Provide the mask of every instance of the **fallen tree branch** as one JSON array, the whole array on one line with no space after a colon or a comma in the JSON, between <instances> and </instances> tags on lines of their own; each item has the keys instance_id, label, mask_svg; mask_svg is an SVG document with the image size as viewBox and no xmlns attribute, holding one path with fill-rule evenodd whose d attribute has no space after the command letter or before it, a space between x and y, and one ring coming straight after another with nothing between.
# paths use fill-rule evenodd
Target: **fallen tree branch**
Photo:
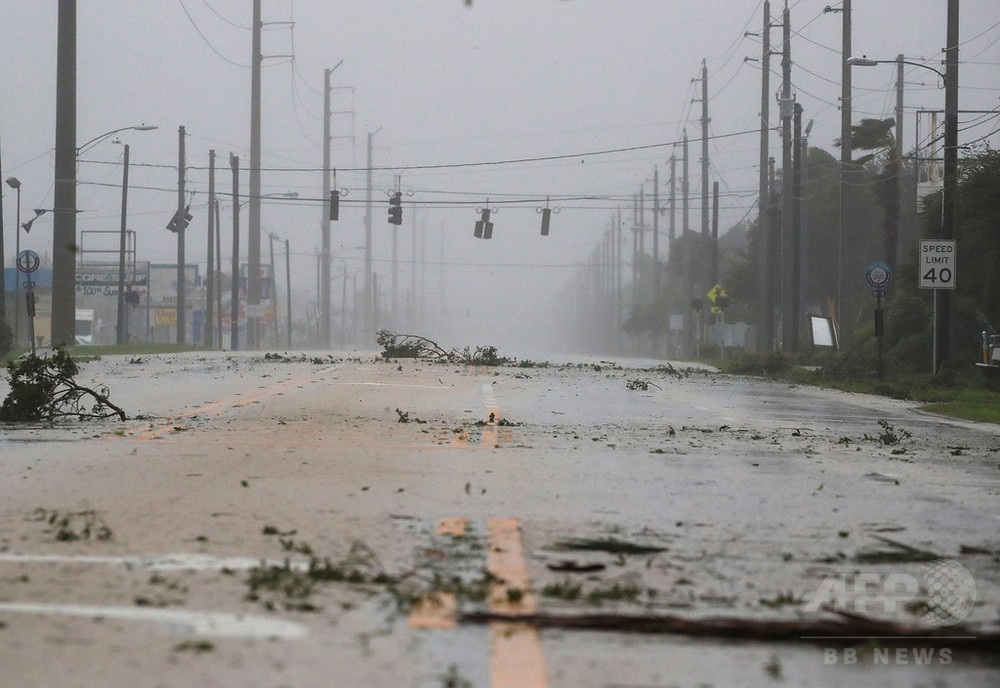
<instances>
[{"instance_id":1,"label":"fallen tree branch","mask_svg":"<svg viewBox=\"0 0 1000 688\"><path fill-rule=\"evenodd\" d=\"M459 623L484 624L499 622L525 624L539 629L552 628L567 630L598 630L644 634L672 634L702 637L766 641L803 641L823 644L856 645L868 638L878 638L879 645L931 646L943 645L995 652L1000 650L1000 633L976 634L963 627L955 626L946 628L906 625L838 612L839 618L830 617L806 620L766 620L729 617L718 617L699 619L670 615L580 614L548 614L512 615L487 612L462 613L458 618Z\"/></svg>"}]
</instances>

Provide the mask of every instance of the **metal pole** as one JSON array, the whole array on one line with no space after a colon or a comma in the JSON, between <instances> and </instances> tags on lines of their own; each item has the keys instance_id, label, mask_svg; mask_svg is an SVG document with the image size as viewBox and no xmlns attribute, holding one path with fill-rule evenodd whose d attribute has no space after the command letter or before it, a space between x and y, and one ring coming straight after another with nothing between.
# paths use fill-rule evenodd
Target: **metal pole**
<instances>
[{"instance_id":1,"label":"metal pole","mask_svg":"<svg viewBox=\"0 0 1000 688\"><path fill-rule=\"evenodd\" d=\"M15 306L14 310L15 320L14 335L15 333L15 344L20 342L20 300L20 276L15 265L14 271L15 281L14 287L15 295ZM17 193L17 219L15 249L15 261L20 252L20 234L21 228L20 215L20 186L18 186ZM0 256L0 263L2 263L2 256ZM6 311L4 303L4 317ZM1 251L3 246L0 246ZM4 299L6 298L4 292Z\"/></svg>"},{"instance_id":2,"label":"metal pole","mask_svg":"<svg viewBox=\"0 0 1000 688\"><path fill-rule=\"evenodd\" d=\"M372 144L374 132L369 132L367 137L366 196L365 229L365 270L363 307L364 313L364 318L362 330L367 344L367 339L373 325L372 302L373 277L372 272Z\"/></svg>"},{"instance_id":3,"label":"metal pole","mask_svg":"<svg viewBox=\"0 0 1000 688\"><path fill-rule=\"evenodd\" d=\"M239 339L238 335L239 323L239 249L239 157L230 154L230 164L232 172L232 194L233 216L232 256L231 279L231 325L230 330L231 338L230 347L232 351L239 351Z\"/></svg>"},{"instance_id":4,"label":"metal pole","mask_svg":"<svg viewBox=\"0 0 1000 688\"><path fill-rule=\"evenodd\" d=\"M216 330L218 337L218 347L222 348L223 335L222 324L222 269L220 205L218 198L216 198L213 203L214 209L215 225L215 251L216 255L214 283L217 285L216 290Z\"/></svg>"},{"instance_id":5,"label":"metal pole","mask_svg":"<svg viewBox=\"0 0 1000 688\"><path fill-rule=\"evenodd\" d=\"M291 284L290 257L289 240L285 239L286 277L286 318L287 340L287 348L292 349L292 337Z\"/></svg>"},{"instance_id":6,"label":"metal pole","mask_svg":"<svg viewBox=\"0 0 1000 688\"><path fill-rule=\"evenodd\" d=\"M702 69L702 117L701 121L702 131L702 166L701 173L702 195L702 237L708 237L710 232L709 201L709 141L708 76L707 63L703 58Z\"/></svg>"},{"instance_id":7,"label":"metal pole","mask_svg":"<svg viewBox=\"0 0 1000 688\"><path fill-rule=\"evenodd\" d=\"M127 333L127 324L125 314L125 283L126 249L127 203L130 148L125 143L124 148L120 227L119 246L119 264L117 306L117 319L116 338L117 344L122 345L126 344L128 340Z\"/></svg>"},{"instance_id":8,"label":"metal pole","mask_svg":"<svg viewBox=\"0 0 1000 688\"><path fill-rule=\"evenodd\" d=\"M278 298L277 285L274 256L274 235L269 233L269 251L271 282L271 298L273 314L273 337L274 345L278 347L279 336L278 315L277 306Z\"/></svg>"}]
</instances>

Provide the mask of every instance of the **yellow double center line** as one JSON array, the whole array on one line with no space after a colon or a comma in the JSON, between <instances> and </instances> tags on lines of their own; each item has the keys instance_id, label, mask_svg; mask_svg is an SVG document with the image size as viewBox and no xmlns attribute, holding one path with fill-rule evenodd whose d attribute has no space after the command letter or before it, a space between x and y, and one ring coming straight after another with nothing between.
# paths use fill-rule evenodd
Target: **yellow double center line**
<instances>
[{"instance_id":1,"label":"yellow double center line","mask_svg":"<svg viewBox=\"0 0 1000 688\"><path fill-rule=\"evenodd\" d=\"M176 423L181 420L201 415L213 416L221 414L229 409L243 407L260 401L269 397L283 394L290 388L303 386L323 379L322 375L335 369L335 366L321 369L318 373L306 377L282 381L266 389L260 390L247 396L239 395L216 402L210 403L177 415L162 423L152 425L124 433L126 437L136 440L142 440L153 439L175 431Z\"/></svg>"},{"instance_id":2,"label":"yellow double center line","mask_svg":"<svg viewBox=\"0 0 1000 688\"><path fill-rule=\"evenodd\" d=\"M537 608L524 558L518 521L512 518L488 518L487 522L488 540L487 568L496 581L491 587L488 602L492 614L511 616L511 621L498 621L490 623L490 671L492 688L547 688L548 684L539 634L536 628L516 620L518 616L535 614ZM429 597L414 607L409 620L410 627L429 629L454 629L457 604L454 595L440 594ZM436 533L457 536L465 535L468 519L453 517L440 520Z\"/></svg>"}]
</instances>

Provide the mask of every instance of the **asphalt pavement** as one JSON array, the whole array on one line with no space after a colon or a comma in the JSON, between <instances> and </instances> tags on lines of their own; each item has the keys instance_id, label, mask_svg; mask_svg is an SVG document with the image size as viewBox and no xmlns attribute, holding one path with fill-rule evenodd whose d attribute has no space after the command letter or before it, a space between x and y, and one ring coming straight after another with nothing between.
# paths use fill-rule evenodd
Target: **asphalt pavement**
<instances>
[{"instance_id":1,"label":"asphalt pavement","mask_svg":"<svg viewBox=\"0 0 1000 688\"><path fill-rule=\"evenodd\" d=\"M53 424L0 425L0 660L4 686L439 686L663 688L717 686L991 686L1000 684L1000 437L995 426L950 420L918 411L913 403L722 374L707 368L659 361L577 359L526 366L477 367L351 354L217 353L105 358L83 364L78 382L105 386L130 420L68 420Z\"/></svg>"}]
</instances>

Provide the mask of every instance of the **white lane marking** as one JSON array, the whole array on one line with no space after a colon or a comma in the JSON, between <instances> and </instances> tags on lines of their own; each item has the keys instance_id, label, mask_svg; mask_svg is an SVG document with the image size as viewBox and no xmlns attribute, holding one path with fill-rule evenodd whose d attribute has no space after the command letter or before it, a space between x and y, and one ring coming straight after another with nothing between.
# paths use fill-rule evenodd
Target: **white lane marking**
<instances>
[{"instance_id":1,"label":"white lane marking","mask_svg":"<svg viewBox=\"0 0 1000 688\"><path fill-rule=\"evenodd\" d=\"M392 383L370 382L331 382L330 385L355 386L384 386L389 387L412 388L423 389L446 390L450 388L438 385L437 386L412 384Z\"/></svg>"},{"instance_id":2,"label":"white lane marking","mask_svg":"<svg viewBox=\"0 0 1000 688\"><path fill-rule=\"evenodd\" d=\"M47 615L70 616L152 622L166 625L171 634L264 639L276 638L297 639L306 637L310 631L306 626L293 622L270 618L237 614L169 609L29 603L0 603L0 612L25 613Z\"/></svg>"},{"instance_id":3,"label":"white lane marking","mask_svg":"<svg viewBox=\"0 0 1000 688\"><path fill-rule=\"evenodd\" d=\"M493 384L486 384L481 386L481 393L487 409L494 409L499 408L499 404Z\"/></svg>"},{"instance_id":4,"label":"white lane marking","mask_svg":"<svg viewBox=\"0 0 1000 688\"><path fill-rule=\"evenodd\" d=\"M137 556L127 557L105 556L83 556L40 554L22 554L5 552L0 554L0 562L27 563L59 563L122 566L129 569L138 569L168 571L191 570L247 570L259 566L285 566L285 561L258 559L246 557L223 558L196 554L172 554L156 556ZM292 561L288 564L293 570L300 571L308 570L308 561Z\"/></svg>"}]
</instances>

